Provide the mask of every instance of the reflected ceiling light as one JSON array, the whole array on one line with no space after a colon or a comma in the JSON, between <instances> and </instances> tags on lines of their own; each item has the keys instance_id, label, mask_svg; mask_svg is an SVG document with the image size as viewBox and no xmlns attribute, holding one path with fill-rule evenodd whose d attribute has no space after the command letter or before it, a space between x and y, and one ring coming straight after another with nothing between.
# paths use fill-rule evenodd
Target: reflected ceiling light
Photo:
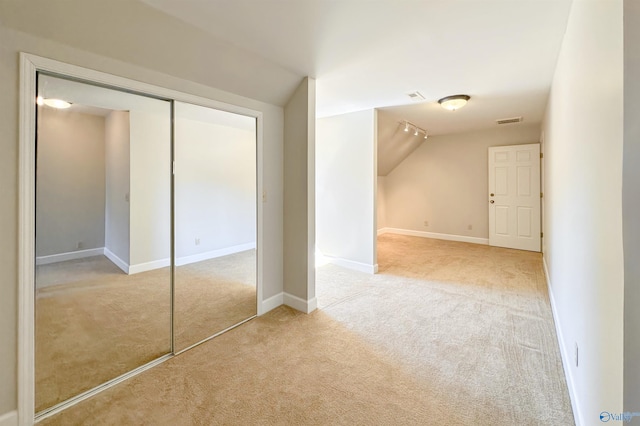
<instances>
[{"instance_id":1,"label":"reflected ceiling light","mask_svg":"<svg viewBox=\"0 0 640 426\"><path fill-rule=\"evenodd\" d=\"M453 96L448 96L438 100L438 103L445 109L452 111L459 109L466 105L470 98L470 96L466 95L451 95Z\"/></svg>"},{"instance_id":2,"label":"reflected ceiling light","mask_svg":"<svg viewBox=\"0 0 640 426\"><path fill-rule=\"evenodd\" d=\"M414 136L417 136L418 134L418 130L416 127L414 134Z\"/></svg>"},{"instance_id":3,"label":"reflected ceiling light","mask_svg":"<svg viewBox=\"0 0 640 426\"><path fill-rule=\"evenodd\" d=\"M406 120L405 122L405 126L404 131L407 132L409 131L409 124Z\"/></svg>"},{"instance_id":4,"label":"reflected ceiling light","mask_svg":"<svg viewBox=\"0 0 640 426\"><path fill-rule=\"evenodd\" d=\"M70 107L71 103L68 102L60 99L50 98L43 98L39 95L37 98L37 104L40 106L44 105L55 108L60 109L65 109Z\"/></svg>"}]
</instances>

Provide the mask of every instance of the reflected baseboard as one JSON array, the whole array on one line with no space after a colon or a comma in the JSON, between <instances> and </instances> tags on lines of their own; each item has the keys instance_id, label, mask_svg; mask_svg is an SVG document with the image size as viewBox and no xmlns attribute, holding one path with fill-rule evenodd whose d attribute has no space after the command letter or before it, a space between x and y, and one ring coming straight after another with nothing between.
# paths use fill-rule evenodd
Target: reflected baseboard
<instances>
[{"instance_id":1,"label":"reflected baseboard","mask_svg":"<svg viewBox=\"0 0 640 426\"><path fill-rule=\"evenodd\" d=\"M38 266L66 261L79 259L96 256L103 255L105 250L104 246L99 248L96 248L81 250L70 252L44 256L40 256L36 257L36 264Z\"/></svg>"},{"instance_id":2,"label":"reflected baseboard","mask_svg":"<svg viewBox=\"0 0 640 426\"><path fill-rule=\"evenodd\" d=\"M191 255L178 257L176 259L176 266L180 266L193 263L211 259L254 249L256 249L256 242L242 244L228 247Z\"/></svg>"},{"instance_id":3,"label":"reflected baseboard","mask_svg":"<svg viewBox=\"0 0 640 426\"><path fill-rule=\"evenodd\" d=\"M130 269L128 264L119 257L112 252L112 251L105 247L104 250L104 255L113 263L117 266L124 272L128 275L130 273Z\"/></svg>"},{"instance_id":4,"label":"reflected baseboard","mask_svg":"<svg viewBox=\"0 0 640 426\"><path fill-rule=\"evenodd\" d=\"M18 415L17 411L12 411L7 413L0 415L0 426L17 426L18 424Z\"/></svg>"}]
</instances>

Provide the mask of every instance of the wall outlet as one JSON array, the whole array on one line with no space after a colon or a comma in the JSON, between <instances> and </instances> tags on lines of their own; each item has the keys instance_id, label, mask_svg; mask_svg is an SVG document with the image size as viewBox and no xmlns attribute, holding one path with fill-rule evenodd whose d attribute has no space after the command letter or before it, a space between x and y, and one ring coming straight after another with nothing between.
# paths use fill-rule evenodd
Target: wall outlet
<instances>
[{"instance_id":1,"label":"wall outlet","mask_svg":"<svg viewBox=\"0 0 640 426\"><path fill-rule=\"evenodd\" d=\"M200 240L199 238L195 238L195 245L200 245Z\"/></svg>"},{"instance_id":2,"label":"wall outlet","mask_svg":"<svg viewBox=\"0 0 640 426\"><path fill-rule=\"evenodd\" d=\"M429 226L429 221L425 220L424 222L424 226L427 227Z\"/></svg>"},{"instance_id":3,"label":"wall outlet","mask_svg":"<svg viewBox=\"0 0 640 426\"><path fill-rule=\"evenodd\" d=\"M472 228L474 227L470 224L469 224L467 229L470 230L474 229Z\"/></svg>"},{"instance_id":4,"label":"wall outlet","mask_svg":"<svg viewBox=\"0 0 640 426\"><path fill-rule=\"evenodd\" d=\"M82 249L84 245L82 241L78 242L77 241L76 248L77 249Z\"/></svg>"},{"instance_id":5,"label":"wall outlet","mask_svg":"<svg viewBox=\"0 0 640 426\"><path fill-rule=\"evenodd\" d=\"M577 342L575 344L575 355L574 353L575 361L575 366L578 367L579 365L579 348Z\"/></svg>"}]
</instances>

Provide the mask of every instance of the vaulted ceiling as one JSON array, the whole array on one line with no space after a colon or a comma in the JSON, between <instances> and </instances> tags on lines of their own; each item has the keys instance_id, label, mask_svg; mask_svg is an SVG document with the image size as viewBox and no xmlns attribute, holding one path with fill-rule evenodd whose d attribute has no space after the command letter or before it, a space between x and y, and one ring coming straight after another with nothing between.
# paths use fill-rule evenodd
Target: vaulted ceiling
<instances>
[{"instance_id":1,"label":"vaulted ceiling","mask_svg":"<svg viewBox=\"0 0 640 426\"><path fill-rule=\"evenodd\" d=\"M317 78L317 112L320 117L373 108L382 108L387 121L409 120L426 129L431 136L494 127L496 119L523 116L525 122L536 123L541 121L572 0L144 0L115 1L97 0L1 0L0 21L2 25L120 60L185 76L193 81L272 104L284 105L304 76ZM437 103L438 98L464 92L472 97L467 107L453 113L442 110ZM426 100L414 103L406 94L419 90Z\"/></svg>"}]
</instances>

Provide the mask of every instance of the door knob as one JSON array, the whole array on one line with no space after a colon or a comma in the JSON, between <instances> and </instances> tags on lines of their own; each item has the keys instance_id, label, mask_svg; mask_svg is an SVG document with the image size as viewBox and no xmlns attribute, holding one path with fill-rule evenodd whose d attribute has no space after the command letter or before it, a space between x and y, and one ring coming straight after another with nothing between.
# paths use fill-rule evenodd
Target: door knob
<instances>
[{"instance_id":1,"label":"door knob","mask_svg":"<svg viewBox=\"0 0 640 426\"><path fill-rule=\"evenodd\" d=\"M494 202L494 200L490 200L490 203L493 204Z\"/></svg>"},{"instance_id":2,"label":"door knob","mask_svg":"<svg viewBox=\"0 0 640 426\"><path fill-rule=\"evenodd\" d=\"M491 193L490 196L493 197L494 195L494 193Z\"/></svg>"}]
</instances>

